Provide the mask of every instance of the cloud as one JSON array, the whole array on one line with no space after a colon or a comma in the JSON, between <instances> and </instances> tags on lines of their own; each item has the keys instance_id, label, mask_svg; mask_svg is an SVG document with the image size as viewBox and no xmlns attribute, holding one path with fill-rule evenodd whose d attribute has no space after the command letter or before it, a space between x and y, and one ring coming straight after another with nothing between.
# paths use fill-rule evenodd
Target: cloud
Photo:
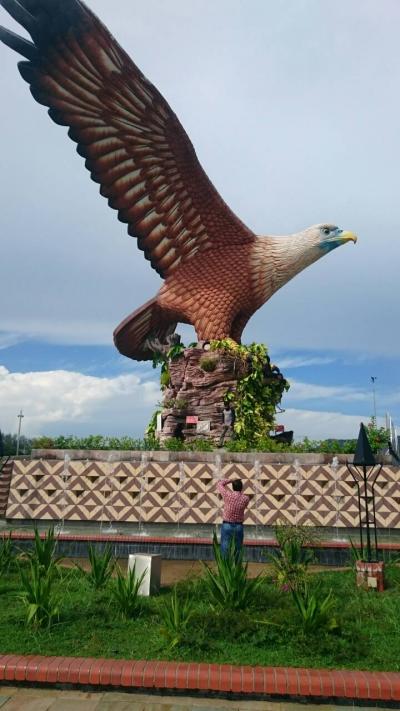
<instances>
[{"instance_id":1,"label":"cloud","mask_svg":"<svg viewBox=\"0 0 400 711\"><path fill-rule=\"evenodd\" d=\"M338 359L331 357L327 356L322 357L304 356L289 356L285 357L279 358L279 367L281 370L287 368L287 369L292 368L308 367L313 366L326 365L334 363Z\"/></svg>"},{"instance_id":2,"label":"cloud","mask_svg":"<svg viewBox=\"0 0 400 711\"><path fill-rule=\"evenodd\" d=\"M120 436L127 434L133 437L142 437L151 415L161 397L158 383L151 378L155 372L143 368L139 375L135 373L124 374L113 377L98 377L66 369L21 373L11 371L0 365L0 429L4 432L15 432L17 428L17 413L23 409L22 433L29 437L41 435L74 434L81 437L90 434L104 434ZM285 425L287 430L294 430L296 441L306 436L312 439L337 438L357 438L360 422L370 420L367 414L345 414L335 407L335 401L345 403L352 401L361 405L368 396L354 388L323 386L293 381L291 389L284 399L285 412L277 416L277 423ZM310 409L300 406L313 399L326 407L325 411Z\"/></svg>"},{"instance_id":3,"label":"cloud","mask_svg":"<svg viewBox=\"0 0 400 711\"><path fill-rule=\"evenodd\" d=\"M153 381L144 382L136 375L132 374L106 378L96 377L64 370L40 372L13 373L0 365L0 400L2 404L1 412L0 428L3 432L16 431L17 415L20 409L24 411L23 434L30 437L42 434L87 434L91 433L142 436L151 414L159 397L159 385Z\"/></svg>"},{"instance_id":4,"label":"cloud","mask_svg":"<svg viewBox=\"0 0 400 711\"><path fill-rule=\"evenodd\" d=\"M0 350L2 350L13 346L19 343L24 340L26 336L19 333L14 332L10 332L4 331L6 332L0 332Z\"/></svg>"},{"instance_id":5,"label":"cloud","mask_svg":"<svg viewBox=\"0 0 400 711\"><path fill-rule=\"evenodd\" d=\"M113 330L116 324L106 320L99 316L90 320L83 316L74 318L67 315L58 319L54 318L48 319L33 316L29 318L21 316L16 323L12 317L5 315L2 320L2 326L6 328L14 327L14 333L4 338L6 345L2 347L8 347L24 340L42 340L48 343L56 344L103 345L111 345ZM0 336L0 350L2 341Z\"/></svg>"},{"instance_id":6,"label":"cloud","mask_svg":"<svg viewBox=\"0 0 400 711\"><path fill-rule=\"evenodd\" d=\"M348 386L330 386L311 384L289 379L290 385L290 389L285 397L289 400L306 401L311 399L324 400L328 399L333 400L352 402L352 401L369 402L371 396L367 392Z\"/></svg>"},{"instance_id":7,"label":"cloud","mask_svg":"<svg viewBox=\"0 0 400 711\"><path fill-rule=\"evenodd\" d=\"M338 439L357 438L359 430L360 422L367 423L369 418L361 415L348 415L335 411L322 412L318 411L288 408L283 414L277 416L277 423L285 425L286 430L293 430L294 434L295 440L301 440L305 437L312 439L324 439L331 438Z\"/></svg>"}]
</instances>

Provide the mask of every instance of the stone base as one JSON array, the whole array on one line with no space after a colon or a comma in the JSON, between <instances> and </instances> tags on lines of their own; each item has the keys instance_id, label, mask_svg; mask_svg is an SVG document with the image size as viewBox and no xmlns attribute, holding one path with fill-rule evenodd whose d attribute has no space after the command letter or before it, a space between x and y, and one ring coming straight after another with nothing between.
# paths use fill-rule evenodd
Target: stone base
<instances>
[{"instance_id":1,"label":"stone base","mask_svg":"<svg viewBox=\"0 0 400 711\"><path fill-rule=\"evenodd\" d=\"M148 596L160 593L159 592L161 581L161 571L162 559L160 554L139 554L137 553L128 555L128 570L135 569L135 578L138 579L143 575L143 579L139 589L139 596Z\"/></svg>"},{"instance_id":2,"label":"stone base","mask_svg":"<svg viewBox=\"0 0 400 711\"><path fill-rule=\"evenodd\" d=\"M380 592L384 590L384 562L368 562L357 560L356 563L356 578L357 586L366 589L374 589Z\"/></svg>"},{"instance_id":3,"label":"stone base","mask_svg":"<svg viewBox=\"0 0 400 711\"><path fill-rule=\"evenodd\" d=\"M235 391L238 379L246 375L247 369L246 363L240 358L228 353L210 350L208 342L185 350L183 356L169 362L170 383L163 393L163 409L161 415L162 429L157 433L161 442L176 437L189 442L194 439L206 439L218 445L223 429L223 408L227 393Z\"/></svg>"}]
</instances>

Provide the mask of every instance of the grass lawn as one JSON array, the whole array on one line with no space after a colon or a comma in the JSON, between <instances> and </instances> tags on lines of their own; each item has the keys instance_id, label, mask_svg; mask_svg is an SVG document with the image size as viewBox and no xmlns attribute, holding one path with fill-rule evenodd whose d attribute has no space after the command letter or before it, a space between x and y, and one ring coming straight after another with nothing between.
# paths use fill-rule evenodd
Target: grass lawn
<instances>
[{"instance_id":1,"label":"grass lawn","mask_svg":"<svg viewBox=\"0 0 400 711\"><path fill-rule=\"evenodd\" d=\"M339 627L331 632L322 629L306 634L301 629L300 618L290 593L277 590L271 579L266 578L258 592L256 602L245 612L215 611L210 606L203 578L192 578L177 585L178 600L192 600L193 612L183 641L172 648L166 633L161 609L172 599L172 588L162 588L160 595L142 600L140 612L134 619L127 621L121 618L110 596L110 585L96 593L89 587L85 574L77 569L60 568L55 588L59 603L59 616L50 629L34 629L25 624L26 610L19 596L22 590L18 568L14 567L0 578L0 653L8 653L177 660L256 665L323 667L400 671L400 584L395 570L388 575L389 588L383 593L359 591L355 586L355 574L351 571L313 573L310 583L326 593L332 589L336 602L334 615Z\"/></svg>"}]
</instances>

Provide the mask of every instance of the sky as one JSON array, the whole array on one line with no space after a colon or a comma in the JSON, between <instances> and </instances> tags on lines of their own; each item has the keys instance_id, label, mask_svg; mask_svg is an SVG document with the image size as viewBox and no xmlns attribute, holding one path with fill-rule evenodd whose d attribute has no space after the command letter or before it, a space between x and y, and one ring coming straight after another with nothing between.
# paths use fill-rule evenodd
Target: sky
<instances>
[{"instance_id":1,"label":"sky","mask_svg":"<svg viewBox=\"0 0 400 711\"><path fill-rule=\"evenodd\" d=\"M343 245L298 275L254 315L243 333L243 342L262 341L291 384L278 419L296 438L353 437L374 412L371 376L375 378L375 401L379 424L387 411L400 424L399 314L400 210L398 169L400 162L400 53L398 45L400 2L393 0L149 0L90 0L89 4L144 73L162 93L182 122L210 179L235 213L257 234L288 234L325 221L356 232L359 242ZM1 173L0 386L0 430L14 433L20 408L24 414L22 430L26 436L94 433L141 436L160 397L157 372L147 363L136 363L117 354L111 334L120 321L156 293L162 283L98 192L64 128L51 123L44 107L35 103L16 69L17 54L1 45L0 108ZM16 31L15 22L0 7L0 23ZM193 341L193 331L185 325L177 328L186 343Z\"/></svg>"}]
</instances>

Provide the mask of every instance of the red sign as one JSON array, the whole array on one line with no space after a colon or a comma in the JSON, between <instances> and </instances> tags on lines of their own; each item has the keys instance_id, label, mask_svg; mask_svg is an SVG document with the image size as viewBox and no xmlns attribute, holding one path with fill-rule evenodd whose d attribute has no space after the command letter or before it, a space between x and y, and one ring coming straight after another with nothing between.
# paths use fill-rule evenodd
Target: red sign
<instances>
[{"instance_id":1,"label":"red sign","mask_svg":"<svg viewBox=\"0 0 400 711\"><path fill-rule=\"evenodd\" d=\"M284 432L285 430L285 426L283 425L276 425L274 429L276 433Z\"/></svg>"},{"instance_id":2,"label":"red sign","mask_svg":"<svg viewBox=\"0 0 400 711\"><path fill-rule=\"evenodd\" d=\"M188 416L190 415L186 416L186 424L197 424L198 420L198 416Z\"/></svg>"}]
</instances>

